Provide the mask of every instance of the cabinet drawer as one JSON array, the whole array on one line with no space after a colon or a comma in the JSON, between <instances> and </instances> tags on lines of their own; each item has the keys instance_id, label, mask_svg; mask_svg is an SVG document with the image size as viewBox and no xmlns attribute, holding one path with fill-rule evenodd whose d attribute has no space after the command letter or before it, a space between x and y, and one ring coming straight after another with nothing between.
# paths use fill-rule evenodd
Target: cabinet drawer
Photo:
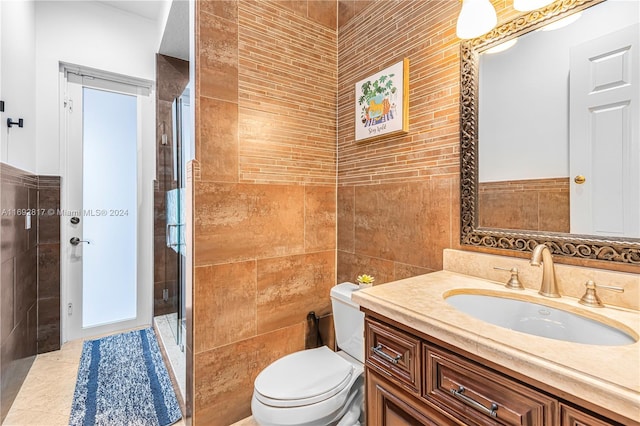
<instances>
[{"instance_id":1,"label":"cabinet drawer","mask_svg":"<svg viewBox=\"0 0 640 426\"><path fill-rule=\"evenodd\" d=\"M560 404L561 420L561 426L614 426L619 424L599 419L565 404Z\"/></svg>"},{"instance_id":2,"label":"cabinet drawer","mask_svg":"<svg viewBox=\"0 0 640 426\"><path fill-rule=\"evenodd\" d=\"M369 319L365 323L366 363L397 382L403 387L419 395L420 391L420 355L421 345L418 339L404 332Z\"/></svg>"},{"instance_id":3,"label":"cabinet drawer","mask_svg":"<svg viewBox=\"0 0 640 426\"><path fill-rule=\"evenodd\" d=\"M443 407L448 407L452 414L470 425L505 425L534 426L553 425L557 406L556 400L520 384L493 371L439 349L424 344L425 364L426 371L423 396L428 400Z\"/></svg>"}]
</instances>

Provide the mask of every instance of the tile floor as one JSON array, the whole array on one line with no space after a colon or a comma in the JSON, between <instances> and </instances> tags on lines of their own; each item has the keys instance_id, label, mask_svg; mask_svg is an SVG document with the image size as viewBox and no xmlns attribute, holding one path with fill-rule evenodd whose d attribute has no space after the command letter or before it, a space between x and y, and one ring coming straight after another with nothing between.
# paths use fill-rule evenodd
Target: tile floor
<instances>
[{"instance_id":1,"label":"tile floor","mask_svg":"<svg viewBox=\"0 0 640 426\"><path fill-rule=\"evenodd\" d=\"M67 426L69 419L82 347L83 340L77 340L64 344L60 350L43 354L37 356L2 426ZM236 423L231 426L257 426L259 425L250 417ZM184 420L180 420L174 426L185 426Z\"/></svg>"},{"instance_id":2,"label":"tile floor","mask_svg":"<svg viewBox=\"0 0 640 426\"><path fill-rule=\"evenodd\" d=\"M82 347L82 341L78 340L63 344L61 350L42 354L37 356L2 426L64 426L68 425ZM186 424L181 420L175 426L183 426Z\"/></svg>"}]
</instances>

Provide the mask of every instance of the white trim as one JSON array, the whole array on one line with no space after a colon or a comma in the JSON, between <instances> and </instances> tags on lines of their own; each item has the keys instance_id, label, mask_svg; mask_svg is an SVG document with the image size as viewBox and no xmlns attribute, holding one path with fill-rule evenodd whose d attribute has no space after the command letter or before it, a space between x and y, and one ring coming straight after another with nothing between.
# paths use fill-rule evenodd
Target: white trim
<instances>
[{"instance_id":1,"label":"white trim","mask_svg":"<svg viewBox=\"0 0 640 426\"><path fill-rule=\"evenodd\" d=\"M109 84L113 85L114 83L125 86L130 86L132 88L123 90L126 93L131 93L127 90L133 90L133 93L145 95L149 95L155 88L155 82L148 80L116 73L108 72L89 67L82 66L70 63L60 62L59 68L61 72L81 77L87 77L94 80L100 80ZM100 82L96 82L95 84L87 83L98 88L105 88L100 85ZM147 93L143 93L146 89Z\"/></svg>"},{"instance_id":2,"label":"white trim","mask_svg":"<svg viewBox=\"0 0 640 426\"><path fill-rule=\"evenodd\" d=\"M61 211L69 210L69 182L67 178L69 171L69 123L67 110L64 105L68 98L68 83L72 82L84 86L117 92L137 95L137 121L143 124L138 127L137 150L137 201L138 205L137 234L137 310L139 317L132 321L123 321L118 323L118 329L128 329L151 325L153 313L153 229L153 205L153 182L155 174L155 82L68 64L60 63L59 84L59 100L61 195L60 206ZM87 337L113 331L114 327L109 325L91 328L80 336L71 334L67 311L68 303L73 300L72 289L69 283L69 269L67 248L71 237L68 224L69 216L60 215L61 255L60 273L61 281L61 343L80 337ZM73 309L81 309L78 305Z\"/></svg>"}]
</instances>

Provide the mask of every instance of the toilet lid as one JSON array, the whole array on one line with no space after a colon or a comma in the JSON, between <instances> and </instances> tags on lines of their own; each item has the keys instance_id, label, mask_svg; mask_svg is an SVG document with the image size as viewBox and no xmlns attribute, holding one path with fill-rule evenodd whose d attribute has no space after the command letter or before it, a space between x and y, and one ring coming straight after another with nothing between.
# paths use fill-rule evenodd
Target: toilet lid
<instances>
[{"instance_id":1,"label":"toilet lid","mask_svg":"<svg viewBox=\"0 0 640 426\"><path fill-rule=\"evenodd\" d=\"M257 377L254 383L257 398L266 404L279 407L307 405L325 400L341 391L350 380L353 373L353 365L325 346L320 348L297 352L286 356L276 361L264 369Z\"/></svg>"}]
</instances>

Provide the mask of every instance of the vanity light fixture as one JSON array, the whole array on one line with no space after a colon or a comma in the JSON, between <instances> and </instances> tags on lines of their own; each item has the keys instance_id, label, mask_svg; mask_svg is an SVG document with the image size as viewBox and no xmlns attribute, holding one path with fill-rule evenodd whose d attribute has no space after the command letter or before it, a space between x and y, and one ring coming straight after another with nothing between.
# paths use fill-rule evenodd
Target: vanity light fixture
<instances>
[{"instance_id":1,"label":"vanity light fixture","mask_svg":"<svg viewBox=\"0 0 640 426\"><path fill-rule=\"evenodd\" d=\"M497 22L497 17L495 9L489 0L460 0L463 4L457 20L456 31L458 38L463 39L469 39L479 37L488 32L496 26ZM513 0L513 8L518 11L526 12L542 8L554 2L556 0Z\"/></svg>"},{"instance_id":2,"label":"vanity light fixture","mask_svg":"<svg viewBox=\"0 0 640 426\"><path fill-rule=\"evenodd\" d=\"M484 53L489 54L493 54L505 51L512 47L516 44L518 40L517 38L513 38L513 39L507 41L503 43L497 45L483 52Z\"/></svg>"},{"instance_id":3,"label":"vanity light fixture","mask_svg":"<svg viewBox=\"0 0 640 426\"><path fill-rule=\"evenodd\" d=\"M456 29L457 36L462 39L469 39L478 37L486 33L495 27L497 23L497 16L494 8L489 0L462 0L462 8L458 17Z\"/></svg>"},{"instance_id":4,"label":"vanity light fixture","mask_svg":"<svg viewBox=\"0 0 640 426\"><path fill-rule=\"evenodd\" d=\"M546 6L555 0L514 0L513 6L515 10L521 11L525 12L535 10Z\"/></svg>"},{"instance_id":5,"label":"vanity light fixture","mask_svg":"<svg viewBox=\"0 0 640 426\"><path fill-rule=\"evenodd\" d=\"M567 26L575 22L582 16L582 12L578 12L565 18L558 20L547 25L537 30L538 31L551 31L559 29Z\"/></svg>"}]
</instances>

